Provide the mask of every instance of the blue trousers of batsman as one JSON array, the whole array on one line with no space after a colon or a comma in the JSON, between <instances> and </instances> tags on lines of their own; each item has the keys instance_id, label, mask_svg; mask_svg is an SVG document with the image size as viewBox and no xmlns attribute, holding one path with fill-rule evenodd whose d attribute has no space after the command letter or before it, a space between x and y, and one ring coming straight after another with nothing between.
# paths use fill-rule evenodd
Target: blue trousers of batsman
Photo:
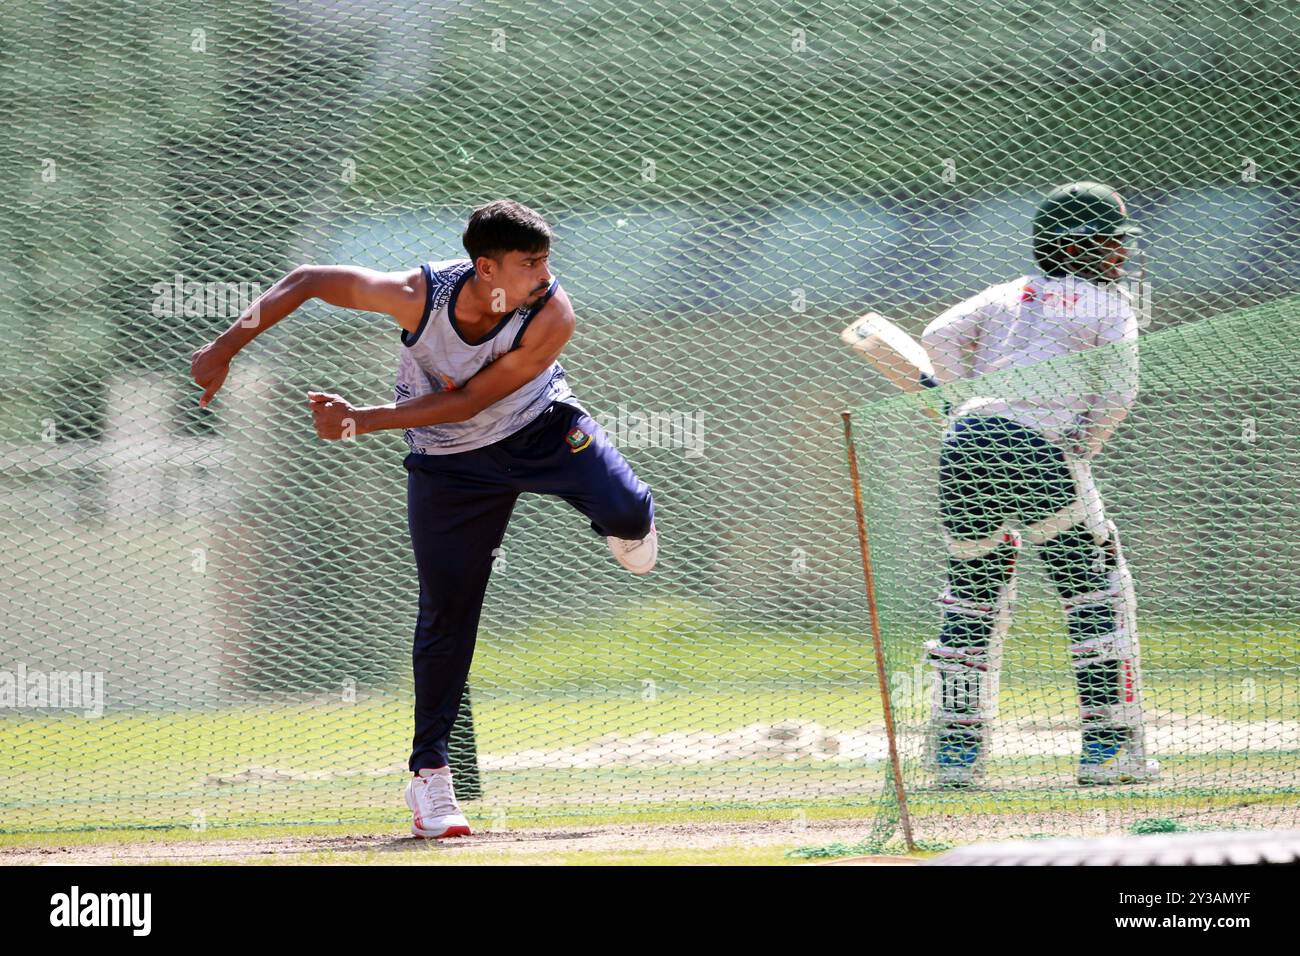
<instances>
[{"instance_id":1,"label":"blue trousers of batsman","mask_svg":"<svg viewBox=\"0 0 1300 956\"><path fill-rule=\"evenodd\" d=\"M954 422L946 435L940 457L940 505L948 554L940 636L926 644L925 660L933 672L930 718L926 738L926 764L939 787L962 788L983 783L997 708L1002 645L1014 608L1016 564L1024 545L1036 546L1063 607L1079 706L1081 745L1077 779L1080 784L1135 783L1153 779L1159 768L1146 754L1134 588L1114 523L1106 518L1087 460L1071 458L1036 431L1007 418L971 416Z\"/></svg>"}]
</instances>

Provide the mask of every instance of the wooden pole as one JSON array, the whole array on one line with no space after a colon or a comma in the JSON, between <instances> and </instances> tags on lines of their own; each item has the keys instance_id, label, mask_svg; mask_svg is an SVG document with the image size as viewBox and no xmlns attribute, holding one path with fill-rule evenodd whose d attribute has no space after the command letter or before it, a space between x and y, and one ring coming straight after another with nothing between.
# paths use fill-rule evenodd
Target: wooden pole
<instances>
[{"instance_id":1,"label":"wooden pole","mask_svg":"<svg viewBox=\"0 0 1300 956\"><path fill-rule=\"evenodd\" d=\"M853 488L857 527L879 687L883 705L884 717L896 796L900 813L900 820L908 853L915 850L902 773L892 712L892 706L885 665L885 659L877 606L858 466L852 434L850 412L842 412L851 481Z\"/></svg>"}]
</instances>

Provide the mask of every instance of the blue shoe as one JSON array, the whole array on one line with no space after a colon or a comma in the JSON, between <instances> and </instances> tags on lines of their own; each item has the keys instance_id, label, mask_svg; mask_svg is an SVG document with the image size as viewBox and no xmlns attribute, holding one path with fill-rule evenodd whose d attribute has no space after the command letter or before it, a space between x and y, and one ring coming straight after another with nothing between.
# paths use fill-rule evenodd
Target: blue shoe
<instances>
[{"instance_id":1,"label":"blue shoe","mask_svg":"<svg viewBox=\"0 0 1300 956\"><path fill-rule=\"evenodd\" d=\"M1119 743L1095 741L1089 741L1084 744L1076 781L1081 785L1108 785L1141 783L1155 780L1159 774L1159 763L1136 752L1127 741Z\"/></svg>"},{"instance_id":2,"label":"blue shoe","mask_svg":"<svg viewBox=\"0 0 1300 956\"><path fill-rule=\"evenodd\" d=\"M954 740L950 738L941 742L937 748L934 761L934 768L937 786L946 789L965 789L978 785L982 780L983 775L980 760L980 745L972 741Z\"/></svg>"}]
</instances>

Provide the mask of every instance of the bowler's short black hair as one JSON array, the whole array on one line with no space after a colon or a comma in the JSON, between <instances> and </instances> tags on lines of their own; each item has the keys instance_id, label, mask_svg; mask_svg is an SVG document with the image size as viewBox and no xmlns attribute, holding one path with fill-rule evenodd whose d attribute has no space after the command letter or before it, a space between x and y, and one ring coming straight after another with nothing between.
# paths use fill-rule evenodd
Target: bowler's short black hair
<instances>
[{"instance_id":1,"label":"bowler's short black hair","mask_svg":"<svg viewBox=\"0 0 1300 956\"><path fill-rule=\"evenodd\" d=\"M497 258L511 251L540 252L548 249L552 238L551 228L540 214L515 200L501 199L476 208L471 215L463 236L463 244L471 259L475 261L481 256Z\"/></svg>"}]
</instances>

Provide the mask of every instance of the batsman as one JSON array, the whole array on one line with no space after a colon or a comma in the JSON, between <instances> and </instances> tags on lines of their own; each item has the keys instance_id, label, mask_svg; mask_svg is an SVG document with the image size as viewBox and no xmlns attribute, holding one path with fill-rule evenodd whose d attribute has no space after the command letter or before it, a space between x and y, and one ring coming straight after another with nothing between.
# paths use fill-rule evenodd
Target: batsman
<instances>
[{"instance_id":1,"label":"batsman","mask_svg":"<svg viewBox=\"0 0 1300 956\"><path fill-rule=\"evenodd\" d=\"M1053 189L1038 206L1031 228L1035 272L987 289L945 311L925 327L920 344L873 312L845 330L842 337L905 390L933 387L1054 359L1050 393L1029 393L1006 382L947 406L939 462L939 507L948 555L938 638L926 644L925 660L935 676L926 744L926 764L940 788L967 788L983 782L996 703L1002 640L1011 622L1017 561L1024 546L1035 545L1062 604L1078 699L1081 739L1077 778L1080 785L1134 784L1155 779L1159 765L1146 756L1134 588L1114 522L1106 516L1090 467L1123 420L1137 397L1137 319L1125 272L1140 232L1114 188L1083 180Z\"/></svg>"}]
</instances>

